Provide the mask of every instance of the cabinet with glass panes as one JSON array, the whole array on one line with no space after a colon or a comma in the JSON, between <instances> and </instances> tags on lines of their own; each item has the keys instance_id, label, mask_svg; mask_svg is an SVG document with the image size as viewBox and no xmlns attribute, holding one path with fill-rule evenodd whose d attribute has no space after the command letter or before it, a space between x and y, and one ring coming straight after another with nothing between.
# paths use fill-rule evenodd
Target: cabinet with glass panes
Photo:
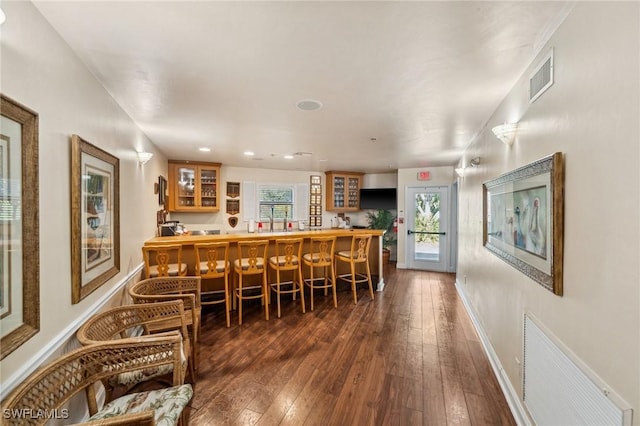
<instances>
[{"instance_id":1,"label":"cabinet with glass panes","mask_svg":"<svg viewBox=\"0 0 640 426\"><path fill-rule=\"evenodd\" d=\"M220 208L219 186L220 178L220 163L169 160L169 211L176 212L217 212Z\"/></svg>"},{"instance_id":2,"label":"cabinet with glass panes","mask_svg":"<svg viewBox=\"0 0 640 426\"><path fill-rule=\"evenodd\" d=\"M361 185L363 173L353 172L331 171L326 171L326 211L342 212L355 211L359 210L359 193Z\"/></svg>"}]
</instances>

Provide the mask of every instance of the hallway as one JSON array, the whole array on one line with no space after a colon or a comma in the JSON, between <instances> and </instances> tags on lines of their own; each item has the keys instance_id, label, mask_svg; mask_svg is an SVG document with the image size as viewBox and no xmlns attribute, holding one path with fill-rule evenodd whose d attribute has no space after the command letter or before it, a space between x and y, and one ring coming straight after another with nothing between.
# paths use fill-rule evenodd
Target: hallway
<instances>
[{"instance_id":1,"label":"hallway","mask_svg":"<svg viewBox=\"0 0 640 426\"><path fill-rule=\"evenodd\" d=\"M511 425L515 423L479 340L454 286L455 275L395 269L392 265L387 271L385 292L375 294L375 301L371 303L365 287L358 288L358 305L353 305L350 291L344 283L339 283L338 309L333 308L330 298L317 291L315 311L301 314L299 305L286 300L281 320L276 317L273 306L271 321L265 321L259 304L246 304L243 327L237 326L237 317L232 316L232 328L225 328L222 310L203 311L199 375L189 415L191 425L253 424L280 425Z\"/></svg>"}]
</instances>

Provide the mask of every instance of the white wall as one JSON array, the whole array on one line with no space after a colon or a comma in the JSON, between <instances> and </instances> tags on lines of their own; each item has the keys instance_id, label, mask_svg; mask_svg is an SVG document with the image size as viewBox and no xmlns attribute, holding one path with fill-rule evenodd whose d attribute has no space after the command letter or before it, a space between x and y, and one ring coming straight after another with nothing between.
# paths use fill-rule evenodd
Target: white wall
<instances>
[{"instance_id":1,"label":"white wall","mask_svg":"<svg viewBox=\"0 0 640 426\"><path fill-rule=\"evenodd\" d=\"M166 176L166 159L155 148L76 57L30 2L2 2L7 21L1 26L1 92L39 113L40 275L40 332L0 362L0 373L3 395L7 393L16 376L34 367L39 355L44 354L58 343L63 343L76 326L104 299L112 294L120 297L122 284L131 278L141 263L140 247L145 240L155 235L155 212L158 206L153 184L161 173ZM71 305L70 202L70 137L74 133L120 158L120 206L121 264L120 273L78 304ZM157 154L150 162L143 166L138 165L135 150L145 150Z\"/></svg>"},{"instance_id":2,"label":"white wall","mask_svg":"<svg viewBox=\"0 0 640 426\"><path fill-rule=\"evenodd\" d=\"M639 172L639 71L639 3L579 2L492 117L485 130L467 150L463 162L479 155L483 161L480 167L472 169L460 180L459 227L460 242L458 280L490 341L514 389L522 397L521 373L515 359L523 360L522 341L523 313L531 313L636 411L634 424L640 424L640 324L639 221L640 191ZM565 202L564 297L556 296L486 250L482 245L482 182L557 151L564 152L566 161ZM533 104L528 103L528 74L551 46L555 49L555 84ZM488 129L515 118L520 120L520 128L513 147L501 144Z\"/></svg>"}]
</instances>

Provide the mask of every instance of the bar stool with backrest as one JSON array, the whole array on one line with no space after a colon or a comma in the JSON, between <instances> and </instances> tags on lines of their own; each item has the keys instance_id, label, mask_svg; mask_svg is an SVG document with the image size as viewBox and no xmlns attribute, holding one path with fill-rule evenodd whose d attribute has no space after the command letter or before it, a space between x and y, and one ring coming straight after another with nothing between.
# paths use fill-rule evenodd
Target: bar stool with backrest
<instances>
[{"instance_id":1,"label":"bar stool with backrest","mask_svg":"<svg viewBox=\"0 0 640 426\"><path fill-rule=\"evenodd\" d=\"M230 300L229 275L230 271L229 252L229 242L216 242L212 243L194 243L195 259L196 264L195 269L196 275L201 277L202 281L201 298L202 298L201 305L215 305L224 303L226 318L226 325L230 328ZM222 279L224 284L223 289L217 289L213 280Z\"/></svg>"},{"instance_id":2,"label":"bar stool with backrest","mask_svg":"<svg viewBox=\"0 0 640 426\"><path fill-rule=\"evenodd\" d=\"M253 241L242 241L238 242L238 256L234 263L234 270L238 277L238 281L234 286L234 297L238 302L239 325L242 325L242 318L243 300L248 299L261 299L265 310L265 319L269 320L269 297L267 281L267 268L265 263L269 242L268 240L257 240ZM260 276L261 283L258 285L245 286L245 278L249 276Z\"/></svg>"},{"instance_id":3,"label":"bar stool with backrest","mask_svg":"<svg viewBox=\"0 0 640 426\"><path fill-rule=\"evenodd\" d=\"M302 312L305 313L304 291L302 283L301 259L302 253L303 238L288 238L286 239L276 239L276 255L269 258L269 265L276 273L276 283L270 283L271 290L275 292L277 300L277 306L278 318L281 318L281 294L292 294L294 301L299 293ZM290 281L282 281L282 274L289 271L293 274Z\"/></svg>"},{"instance_id":4,"label":"bar stool with backrest","mask_svg":"<svg viewBox=\"0 0 640 426\"><path fill-rule=\"evenodd\" d=\"M186 263L182 262L182 244L157 244L159 245L143 246L142 249L145 272L145 278L173 276L183 276L187 274L187 267Z\"/></svg>"},{"instance_id":5,"label":"bar stool with backrest","mask_svg":"<svg viewBox=\"0 0 640 426\"><path fill-rule=\"evenodd\" d=\"M349 264L350 272L336 276L338 278L350 282L352 288L354 303L357 304L356 284L360 283L367 282L371 299L373 300L374 296L369 261L369 252L372 239L372 234L354 234L352 238L351 246L349 251L339 251L335 256L336 263L333 267L338 268L338 262L344 262ZM358 265L363 265L364 271L358 271Z\"/></svg>"},{"instance_id":6,"label":"bar stool with backrest","mask_svg":"<svg viewBox=\"0 0 640 426\"><path fill-rule=\"evenodd\" d=\"M311 311L314 311L314 289L324 289L325 297L328 292L328 288L332 288L334 307L337 308L336 282L333 261L336 242L336 236L331 237L311 237L310 242L309 253L304 254L302 258L304 265L308 267L310 272L310 277L303 280L310 290L310 303ZM323 269L322 275L315 275L319 273L318 267Z\"/></svg>"}]
</instances>

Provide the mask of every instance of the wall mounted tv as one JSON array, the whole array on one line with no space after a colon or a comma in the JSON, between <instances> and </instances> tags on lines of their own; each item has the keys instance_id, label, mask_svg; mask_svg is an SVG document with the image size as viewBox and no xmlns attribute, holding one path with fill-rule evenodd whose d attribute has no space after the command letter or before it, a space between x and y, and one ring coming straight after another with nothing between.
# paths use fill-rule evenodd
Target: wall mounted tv
<instances>
[{"instance_id":1,"label":"wall mounted tv","mask_svg":"<svg viewBox=\"0 0 640 426\"><path fill-rule=\"evenodd\" d=\"M360 209L378 209L393 210L397 209L397 188L384 188L366 189L360 189Z\"/></svg>"}]
</instances>

